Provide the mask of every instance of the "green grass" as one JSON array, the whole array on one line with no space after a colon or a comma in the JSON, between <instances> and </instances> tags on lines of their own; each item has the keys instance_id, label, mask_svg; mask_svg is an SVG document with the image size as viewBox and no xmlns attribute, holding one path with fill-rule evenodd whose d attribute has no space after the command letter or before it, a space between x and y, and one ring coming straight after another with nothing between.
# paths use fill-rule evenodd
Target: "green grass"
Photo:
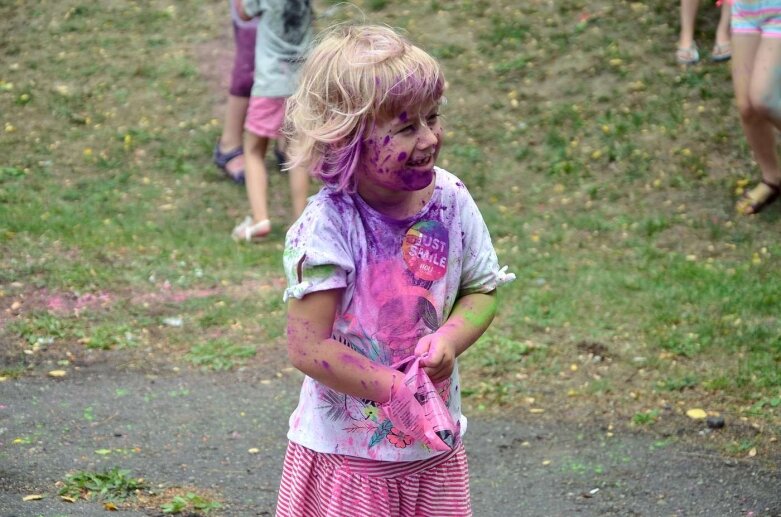
<instances>
[{"instance_id":1,"label":"green grass","mask_svg":"<svg viewBox=\"0 0 781 517\"><path fill-rule=\"evenodd\" d=\"M654 423L658 419L659 415L659 410L654 409L648 411L635 413L632 418L632 423L636 425L649 425Z\"/></svg>"},{"instance_id":2,"label":"green grass","mask_svg":"<svg viewBox=\"0 0 781 517\"><path fill-rule=\"evenodd\" d=\"M129 471L116 467L101 472L85 471L80 471L67 475L59 491L59 495L75 498L95 499L113 501L121 501L134 496L138 490L145 488L143 480L129 477Z\"/></svg>"},{"instance_id":3,"label":"green grass","mask_svg":"<svg viewBox=\"0 0 781 517\"><path fill-rule=\"evenodd\" d=\"M164 514L179 514L185 511L193 510L197 512L201 512L208 513L221 507L220 503L206 499L203 497L194 493L186 493L185 495L173 497L171 501L162 505L161 508Z\"/></svg>"},{"instance_id":4,"label":"green grass","mask_svg":"<svg viewBox=\"0 0 781 517\"><path fill-rule=\"evenodd\" d=\"M445 145L440 164L462 177L484 213L501 261L517 274L516 282L502 289L500 314L486 336L463 357L464 390L479 404L523 405L528 395L564 406L567 394L597 403L609 398L630 418L641 411L644 393L659 393L673 400L695 396L721 410L778 423L778 405L756 403L777 398L781 384L781 278L778 273L780 211L775 207L755 218L737 217L732 210L737 188L758 179L734 106L729 67L707 63L683 69L673 65L677 22L675 11L650 4L570 0L554 3L473 0L464 2L364 0L355 9L334 7L328 22L352 16L403 27L411 38L440 58L448 80ZM219 178L210 160L210 150L221 129L214 104L226 96L218 79L208 75L217 57L205 51L218 43L225 5L213 3L135 5L67 0L44 8L0 3L0 114L0 223L0 305L25 302L0 329L0 339L11 344L2 366L3 376L20 375L31 356L22 353L53 342L102 349L153 347L184 364L221 370L250 360L254 349L284 346L284 307L281 301L281 244L288 215L286 178L271 173L273 238L258 246L236 246L227 235L247 210L244 192ZM115 302L105 308L58 314L32 302L56 294L110 293ZM702 14L698 40L711 38L716 11ZM598 361L577 346L584 341L602 344L608 356ZM164 324L165 318L182 318L181 328Z\"/></svg>"}]
</instances>

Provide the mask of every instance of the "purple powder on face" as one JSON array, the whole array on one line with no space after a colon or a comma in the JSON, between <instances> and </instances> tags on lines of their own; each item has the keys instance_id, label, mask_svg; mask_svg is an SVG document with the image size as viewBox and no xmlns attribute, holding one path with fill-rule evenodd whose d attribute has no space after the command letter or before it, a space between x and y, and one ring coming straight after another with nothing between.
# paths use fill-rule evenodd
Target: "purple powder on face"
<instances>
[{"instance_id":1,"label":"purple powder on face","mask_svg":"<svg viewBox=\"0 0 781 517\"><path fill-rule=\"evenodd\" d=\"M406 160L408 155L407 154L406 152L402 152L398 155L397 160L400 162L402 162Z\"/></svg>"},{"instance_id":2,"label":"purple powder on face","mask_svg":"<svg viewBox=\"0 0 781 517\"><path fill-rule=\"evenodd\" d=\"M330 367L330 365L327 361L323 360L322 362L322 366L327 369L331 368Z\"/></svg>"}]
</instances>

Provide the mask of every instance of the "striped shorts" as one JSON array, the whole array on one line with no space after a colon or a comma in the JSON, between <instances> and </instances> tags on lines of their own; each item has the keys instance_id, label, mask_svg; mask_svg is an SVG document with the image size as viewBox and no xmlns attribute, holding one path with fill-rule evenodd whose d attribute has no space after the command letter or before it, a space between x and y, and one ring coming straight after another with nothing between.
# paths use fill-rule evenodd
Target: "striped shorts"
<instances>
[{"instance_id":1,"label":"striped shorts","mask_svg":"<svg viewBox=\"0 0 781 517\"><path fill-rule=\"evenodd\" d=\"M467 459L463 445L459 443L454 450L426 460L407 462L387 462L334 454L318 453L290 441L285 457L276 513L277 517L472 517Z\"/></svg>"},{"instance_id":2,"label":"striped shorts","mask_svg":"<svg viewBox=\"0 0 781 517\"><path fill-rule=\"evenodd\" d=\"M735 0L732 4L732 8L731 29L734 34L759 34L763 37L776 38L781 38L781 0Z\"/></svg>"}]
</instances>

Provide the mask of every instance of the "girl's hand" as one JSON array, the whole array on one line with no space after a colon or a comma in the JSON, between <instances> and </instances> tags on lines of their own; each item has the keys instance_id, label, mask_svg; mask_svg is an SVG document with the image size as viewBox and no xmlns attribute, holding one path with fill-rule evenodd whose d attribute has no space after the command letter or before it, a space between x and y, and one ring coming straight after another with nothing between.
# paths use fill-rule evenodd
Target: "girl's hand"
<instances>
[{"instance_id":1,"label":"girl's hand","mask_svg":"<svg viewBox=\"0 0 781 517\"><path fill-rule=\"evenodd\" d=\"M443 381L449 378L454 368L456 355L454 346L446 340L444 336L436 332L425 336L419 340L415 350L415 355L422 357L420 363L424 370L434 384Z\"/></svg>"}]
</instances>

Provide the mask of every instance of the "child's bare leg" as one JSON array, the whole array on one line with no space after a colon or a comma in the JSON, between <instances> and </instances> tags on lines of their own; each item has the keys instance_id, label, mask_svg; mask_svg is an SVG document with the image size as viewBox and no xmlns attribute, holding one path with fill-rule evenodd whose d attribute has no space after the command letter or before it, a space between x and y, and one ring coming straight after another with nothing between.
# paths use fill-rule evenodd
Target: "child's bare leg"
<instances>
[{"instance_id":1,"label":"child's bare leg","mask_svg":"<svg viewBox=\"0 0 781 517\"><path fill-rule=\"evenodd\" d=\"M300 167L296 167L288 170L294 221L299 217L305 208L308 195L309 180L309 176L306 170ZM283 154L287 154L290 143L287 139L283 138L278 141L279 149Z\"/></svg>"},{"instance_id":2,"label":"child's bare leg","mask_svg":"<svg viewBox=\"0 0 781 517\"><path fill-rule=\"evenodd\" d=\"M763 181L771 185L781 185L781 173L775 148L775 138L773 120L768 114L770 110L765 107L772 103L771 98L778 99L777 86L768 81L773 73L772 66L774 57L781 57L781 41L769 40L762 40L759 34L735 34L732 41L733 53L732 75L736 99L744 132L755 159L761 170ZM745 193L736 206L738 212L745 214L755 213L760 210L777 195L772 187L761 183ZM767 43L771 43L770 47L761 49Z\"/></svg>"},{"instance_id":3,"label":"child's bare leg","mask_svg":"<svg viewBox=\"0 0 781 517\"><path fill-rule=\"evenodd\" d=\"M244 149L246 164L246 188L254 223L269 219L267 205L267 172L265 164L265 156L269 140L267 137L263 137L247 132L244 138Z\"/></svg>"},{"instance_id":4,"label":"child's bare leg","mask_svg":"<svg viewBox=\"0 0 781 517\"><path fill-rule=\"evenodd\" d=\"M749 85L742 84L740 89L748 89L741 92L745 99L741 112L741 119L747 139L765 181L774 185L781 185L781 175L776 148L775 128L781 127L781 118L779 114L781 100L779 79L780 79L776 66L781 63L781 39L765 38L750 44L750 50L754 50Z\"/></svg>"},{"instance_id":5,"label":"child's bare leg","mask_svg":"<svg viewBox=\"0 0 781 517\"><path fill-rule=\"evenodd\" d=\"M680 5L680 33L678 45L679 48L686 49L690 48L694 43L694 39L695 21L698 8L699 0L681 0Z\"/></svg>"},{"instance_id":6,"label":"child's bare leg","mask_svg":"<svg viewBox=\"0 0 781 517\"><path fill-rule=\"evenodd\" d=\"M290 182L293 212L293 216L294 220L298 218L305 208L308 194L309 176L306 170L301 167L295 167L288 171Z\"/></svg>"},{"instance_id":7,"label":"child's bare leg","mask_svg":"<svg viewBox=\"0 0 781 517\"><path fill-rule=\"evenodd\" d=\"M725 0L722 4L720 18L717 28L715 41L716 45L726 45L730 43L731 2Z\"/></svg>"},{"instance_id":8,"label":"child's bare leg","mask_svg":"<svg viewBox=\"0 0 781 517\"><path fill-rule=\"evenodd\" d=\"M762 38L756 53L749 94L751 105L760 117L781 131L781 38ZM770 146L775 156L775 146Z\"/></svg>"},{"instance_id":9,"label":"child's bare leg","mask_svg":"<svg viewBox=\"0 0 781 517\"><path fill-rule=\"evenodd\" d=\"M243 139L243 129L245 117L249 101L249 98L229 95L227 103L222 133L220 140L220 151L225 152L232 150L242 145Z\"/></svg>"}]
</instances>

